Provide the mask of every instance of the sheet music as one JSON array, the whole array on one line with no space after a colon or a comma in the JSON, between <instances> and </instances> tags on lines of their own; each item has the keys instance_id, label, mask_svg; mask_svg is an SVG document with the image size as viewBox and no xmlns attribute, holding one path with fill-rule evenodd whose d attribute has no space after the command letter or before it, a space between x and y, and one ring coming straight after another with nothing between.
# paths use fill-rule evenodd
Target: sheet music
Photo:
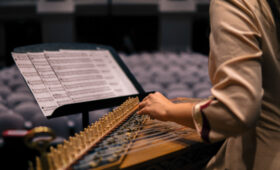
<instances>
[{"instance_id":1,"label":"sheet music","mask_svg":"<svg viewBox=\"0 0 280 170\"><path fill-rule=\"evenodd\" d=\"M109 51L107 50L93 50L89 51L83 50L61 50L59 51L50 51L22 54L24 53L12 53L15 61L19 69L23 75L28 85L36 99L41 109L45 116L50 116L56 108L65 104L69 104L96 100L129 95L138 94L138 92L132 83L128 78Z\"/></svg>"},{"instance_id":2,"label":"sheet music","mask_svg":"<svg viewBox=\"0 0 280 170\"><path fill-rule=\"evenodd\" d=\"M45 53L27 53L30 60L37 71L37 72L41 78L42 81L46 88L48 88L49 92L54 99L58 106L63 106L61 105L67 104L72 102L71 98L68 96L58 78L55 73L55 72L49 63L49 62L45 56Z\"/></svg>"},{"instance_id":3,"label":"sheet music","mask_svg":"<svg viewBox=\"0 0 280 170\"><path fill-rule=\"evenodd\" d=\"M39 74L35 68L28 55L29 54L19 53L13 53L13 58L19 69L26 81L41 109L45 116L48 116L52 114L52 113L58 106L57 102L54 99L52 95L48 89L45 85Z\"/></svg>"}]
</instances>

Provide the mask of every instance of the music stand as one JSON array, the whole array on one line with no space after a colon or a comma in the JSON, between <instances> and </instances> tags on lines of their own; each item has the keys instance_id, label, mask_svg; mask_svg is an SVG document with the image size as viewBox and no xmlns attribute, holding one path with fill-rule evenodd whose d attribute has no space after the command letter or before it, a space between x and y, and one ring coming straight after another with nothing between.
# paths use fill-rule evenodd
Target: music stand
<instances>
[{"instance_id":1,"label":"music stand","mask_svg":"<svg viewBox=\"0 0 280 170\"><path fill-rule=\"evenodd\" d=\"M16 48L14 50L15 53L41 52L48 51L57 51L61 49L78 50L99 50L101 49L108 50L129 79L137 90L138 94L123 96L115 97L107 99L103 99L78 103L71 104L67 104L59 107L54 111L52 115L46 117L51 118L68 115L71 114L82 113L82 119L83 127L87 127L89 123L89 111L111 107L119 105L123 102L129 97L134 97L139 96L140 100L146 96L147 94L132 74L113 48L108 46L92 44L84 43L44 43L46 44L41 44L25 46Z\"/></svg>"}]
</instances>

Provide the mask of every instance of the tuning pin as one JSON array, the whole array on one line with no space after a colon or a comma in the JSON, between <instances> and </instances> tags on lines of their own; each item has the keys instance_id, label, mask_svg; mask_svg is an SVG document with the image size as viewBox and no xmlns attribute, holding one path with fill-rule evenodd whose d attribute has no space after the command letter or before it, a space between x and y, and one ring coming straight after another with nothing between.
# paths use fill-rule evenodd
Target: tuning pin
<instances>
[{"instance_id":1,"label":"tuning pin","mask_svg":"<svg viewBox=\"0 0 280 170\"><path fill-rule=\"evenodd\" d=\"M62 145L63 144L58 144L57 146L57 150L60 152L62 152L62 148L63 150Z\"/></svg>"},{"instance_id":2,"label":"tuning pin","mask_svg":"<svg viewBox=\"0 0 280 170\"><path fill-rule=\"evenodd\" d=\"M94 139L96 139L98 136L97 131L97 127L95 122L94 125L93 123L91 130L92 128L92 134Z\"/></svg>"},{"instance_id":3,"label":"tuning pin","mask_svg":"<svg viewBox=\"0 0 280 170\"><path fill-rule=\"evenodd\" d=\"M102 131L104 131L104 118L103 117L100 119L100 123Z\"/></svg>"},{"instance_id":4,"label":"tuning pin","mask_svg":"<svg viewBox=\"0 0 280 170\"><path fill-rule=\"evenodd\" d=\"M102 128L101 122L98 122L98 135L101 136L102 136L103 133Z\"/></svg>"},{"instance_id":5,"label":"tuning pin","mask_svg":"<svg viewBox=\"0 0 280 170\"><path fill-rule=\"evenodd\" d=\"M70 155L67 147L65 146L63 146L63 157L65 164L68 164L70 160L69 158L69 154Z\"/></svg>"},{"instance_id":6,"label":"tuning pin","mask_svg":"<svg viewBox=\"0 0 280 170\"><path fill-rule=\"evenodd\" d=\"M41 161L39 157L36 157L36 170L42 170L42 168Z\"/></svg>"},{"instance_id":7,"label":"tuning pin","mask_svg":"<svg viewBox=\"0 0 280 170\"><path fill-rule=\"evenodd\" d=\"M69 138L69 142L73 145L74 145L74 137L70 136Z\"/></svg>"},{"instance_id":8,"label":"tuning pin","mask_svg":"<svg viewBox=\"0 0 280 170\"><path fill-rule=\"evenodd\" d=\"M58 164L59 167L65 166L64 165L63 155L61 151L56 151L56 155L57 159L56 160Z\"/></svg>"},{"instance_id":9,"label":"tuning pin","mask_svg":"<svg viewBox=\"0 0 280 170\"><path fill-rule=\"evenodd\" d=\"M82 140L84 144L84 148L86 148L88 146L87 141L87 135L86 131L83 131Z\"/></svg>"},{"instance_id":10,"label":"tuning pin","mask_svg":"<svg viewBox=\"0 0 280 170\"><path fill-rule=\"evenodd\" d=\"M114 112L115 116L118 117L120 108L118 108L118 110Z\"/></svg>"},{"instance_id":11,"label":"tuning pin","mask_svg":"<svg viewBox=\"0 0 280 170\"><path fill-rule=\"evenodd\" d=\"M59 161L57 157L57 155L54 151L54 153L50 153L52 154L52 158L53 164L54 169L58 169L60 166L58 161Z\"/></svg>"},{"instance_id":12,"label":"tuning pin","mask_svg":"<svg viewBox=\"0 0 280 170\"><path fill-rule=\"evenodd\" d=\"M47 159L49 167L49 170L53 170L57 169L56 167L55 169L54 162L53 154L52 153L48 153L47 155Z\"/></svg>"},{"instance_id":13,"label":"tuning pin","mask_svg":"<svg viewBox=\"0 0 280 170\"><path fill-rule=\"evenodd\" d=\"M90 142L91 137L90 128L87 128L86 132L85 130L86 135L87 143Z\"/></svg>"},{"instance_id":14,"label":"tuning pin","mask_svg":"<svg viewBox=\"0 0 280 170\"><path fill-rule=\"evenodd\" d=\"M113 124L114 120L114 114L111 113L110 116L110 117L111 120L110 120Z\"/></svg>"},{"instance_id":15,"label":"tuning pin","mask_svg":"<svg viewBox=\"0 0 280 170\"><path fill-rule=\"evenodd\" d=\"M93 129L93 133L96 140L99 136L98 127L97 123L95 123Z\"/></svg>"},{"instance_id":16,"label":"tuning pin","mask_svg":"<svg viewBox=\"0 0 280 170\"><path fill-rule=\"evenodd\" d=\"M96 138L95 137L95 133L93 128L90 128L89 132L90 134L90 142L92 143Z\"/></svg>"},{"instance_id":17,"label":"tuning pin","mask_svg":"<svg viewBox=\"0 0 280 170\"><path fill-rule=\"evenodd\" d=\"M52 146L50 148L50 152L53 153L54 153L56 149Z\"/></svg>"},{"instance_id":18,"label":"tuning pin","mask_svg":"<svg viewBox=\"0 0 280 170\"><path fill-rule=\"evenodd\" d=\"M107 122L108 124L112 123L111 119L112 121L112 117L109 113L106 118L107 118Z\"/></svg>"},{"instance_id":19,"label":"tuning pin","mask_svg":"<svg viewBox=\"0 0 280 170\"><path fill-rule=\"evenodd\" d=\"M84 131L81 131L79 136L81 149L83 150L84 149L86 145L85 144L84 135Z\"/></svg>"},{"instance_id":20,"label":"tuning pin","mask_svg":"<svg viewBox=\"0 0 280 170\"><path fill-rule=\"evenodd\" d=\"M104 117L104 124L105 126L104 127L106 131L110 128L108 127L109 123L109 119L106 115L106 117Z\"/></svg>"},{"instance_id":21,"label":"tuning pin","mask_svg":"<svg viewBox=\"0 0 280 170\"><path fill-rule=\"evenodd\" d=\"M91 129L88 128L86 134L86 141L87 145L90 145L91 139L92 141L92 136Z\"/></svg>"},{"instance_id":22,"label":"tuning pin","mask_svg":"<svg viewBox=\"0 0 280 170\"><path fill-rule=\"evenodd\" d=\"M74 146L72 142L68 141L65 141L65 144L64 144L67 150L68 154L69 155L67 155L70 160L72 160L72 159L75 155L75 150L73 146Z\"/></svg>"},{"instance_id":23,"label":"tuning pin","mask_svg":"<svg viewBox=\"0 0 280 170\"><path fill-rule=\"evenodd\" d=\"M119 106L118 108L117 108L114 110L115 116L118 116L121 109Z\"/></svg>"},{"instance_id":24,"label":"tuning pin","mask_svg":"<svg viewBox=\"0 0 280 170\"><path fill-rule=\"evenodd\" d=\"M78 149L77 145L77 141L76 137L74 137L70 136L69 139L70 142L72 147L73 153L75 156L77 153Z\"/></svg>"},{"instance_id":25,"label":"tuning pin","mask_svg":"<svg viewBox=\"0 0 280 170\"><path fill-rule=\"evenodd\" d=\"M87 128L82 132L84 132L84 136L86 136L87 138L88 134L88 128Z\"/></svg>"},{"instance_id":26,"label":"tuning pin","mask_svg":"<svg viewBox=\"0 0 280 170\"><path fill-rule=\"evenodd\" d=\"M66 164L64 156L64 152L63 145L59 144L58 145L58 153L59 157L61 160L61 166L64 166Z\"/></svg>"},{"instance_id":27,"label":"tuning pin","mask_svg":"<svg viewBox=\"0 0 280 170\"><path fill-rule=\"evenodd\" d=\"M82 149L81 138L80 134L77 134L76 132L75 136L75 140L74 138L76 149L77 154L81 152Z\"/></svg>"},{"instance_id":28,"label":"tuning pin","mask_svg":"<svg viewBox=\"0 0 280 170\"><path fill-rule=\"evenodd\" d=\"M53 164L55 168L53 169L58 169L59 165L60 166L58 161L59 161L58 157L57 150L52 147L50 149L50 153L52 156L52 158Z\"/></svg>"},{"instance_id":29,"label":"tuning pin","mask_svg":"<svg viewBox=\"0 0 280 170\"><path fill-rule=\"evenodd\" d=\"M64 146L68 146L66 145L70 142L68 140L64 140L63 143Z\"/></svg>"}]
</instances>

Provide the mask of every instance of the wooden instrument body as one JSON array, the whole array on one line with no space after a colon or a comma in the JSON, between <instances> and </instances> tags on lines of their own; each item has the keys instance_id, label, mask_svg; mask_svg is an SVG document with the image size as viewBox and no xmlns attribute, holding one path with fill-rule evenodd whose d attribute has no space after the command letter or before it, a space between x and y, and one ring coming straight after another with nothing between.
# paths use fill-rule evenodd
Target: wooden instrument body
<instances>
[{"instance_id":1,"label":"wooden instrument body","mask_svg":"<svg viewBox=\"0 0 280 170\"><path fill-rule=\"evenodd\" d=\"M134 142L130 149L130 150L118 168L123 169L147 169L151 168L160 169L166 169L170 168L175 169L181 169L180 164L174 165L177 162L181 162L175 160L184 160L184 166L193 169L195 166L195 170L199 166L203 166L216 152L219 147L221 143L212 145L203 143L202 139L201 139L196 130L173 123L169 122L163 122L155 120L149 119L143 126L143 130L151 128L156 124L161 127L163 131L165 126L173 126L178 128L170 133L175 133L179 131L183 131L187 133L181 133L177 138L173 140L164 138L152 141L149 139L145 139ZM191 98L176 98L171 100L176 103L194 102L198 102L203 99ZM138 139L146 135L140 133L137 137ZM141 149L137 148L140 146L146 146Z\"/></svg>"},{"instance_id":2,"label":"wooden instrument body","mask_svg":"<svg viewBox=\"0 0 280 170\"><path fill-rule=\"evenodd\" d=\"M180 169L184 168L195 169L200 169L216 152L220 144L213 146L202 143L202 141L196 130L171 122L164 122L148 118L147 116L140 116L136 114L138 107L138 99L129 99L124 104L105 115L101 119L82 131L74 137L70 137L69 141L66 141L55 149L51 147L51 152L48 153L47 160L49 163L50 170L55 169L73 169L77 170L82 169L171 169ZM198 99L192 99L180 98L172 101L177 102L194 102ZM42 159L36 158L37 169L45 169L41 165Z\"/></svg>"},{"instance_id":3,"label":"wooden instrument body","mask_svg":"<svg viewBox=\"0 0 280 170\"><path fill-rule=\"evenodd\" d=\"M167 139L165 138L152 140L148 139L145 139L134 142L131 147L130 150L123 161L120 165L120 169L134 169L138 167L145 166L151 166L159 161L163 161L166 159L178 156L187 151L188 148L195 144L201 143L201 139L197 134L197 132L192 129L188 128L182 126L183 130L188 133L182 134L176 139ZM143 129L148 129L153 124L160 124L161 126L165 126L165 124L171 124L168 122L160 122L156 120L149 120L144 125ZM138 138L144 137L139 134ZM144 146L143 148L139 149L139 146ZM174 131L170 133L175 133Z\"/></svg>"}]
</instances>

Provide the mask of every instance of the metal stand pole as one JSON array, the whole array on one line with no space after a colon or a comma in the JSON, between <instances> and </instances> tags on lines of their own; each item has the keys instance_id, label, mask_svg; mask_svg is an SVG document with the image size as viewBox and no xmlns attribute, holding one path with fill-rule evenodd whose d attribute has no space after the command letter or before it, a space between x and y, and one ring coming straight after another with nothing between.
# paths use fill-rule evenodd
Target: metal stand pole
<instances>
[{"instance_id":1,"label":"metal stand pole","mask_svg":"<svg viewBox=\"0 0 280 170\"><path fill-rule=\"evenodd\" d=\"M88 127L89 123L89 112L87 111L83 111L82 114L82 122L83 128L84 128Z\"/></svg>"}]
</instances>

